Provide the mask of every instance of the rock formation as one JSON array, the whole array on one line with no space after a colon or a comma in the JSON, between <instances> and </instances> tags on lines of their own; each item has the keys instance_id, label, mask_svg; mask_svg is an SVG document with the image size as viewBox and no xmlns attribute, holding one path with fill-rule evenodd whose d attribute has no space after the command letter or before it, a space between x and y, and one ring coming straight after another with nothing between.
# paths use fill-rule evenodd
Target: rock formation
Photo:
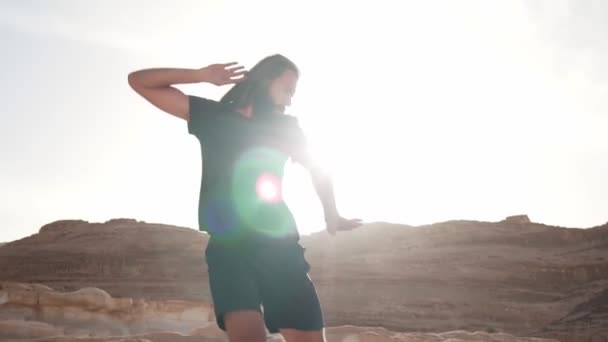
<instances>
[{"instance_id":1,"label":"rock formation","mask_svg":"<svg viewBox=\"0 0 608 342\"><path fill-rule=\"evenodd\" d=\"M113 298L103 290L96 288L85 288L69 293L61 293L43 285L12 283L1 283L0 288L0 338L31 338L43 336L66 335L83 337L121 335L133 335L142 333L171 331L188 335L194 328L204 328L214 323L213 309L211 304L182 301L155 301L127 298Z\"/></svg>"},{"instance_id":2,"label":"rock formation","mask_svg":"<svg viewBox=\"0 0 608 342\"><path fill-rule=\"evenodd\" d=\"M532 223L527 215L513 215L515 216L510 216L506 217L504 221L507 223L523 224L527 224Z\"/></svg>"},{"instance_id":3,"label":"rock formation","mask_svg":"<svg viewBox=\"0 0 608 342\"><path fill-rule=\"evenodd\" d=\"M103 290L95 288L86 288L70 293L60 293L44 285L13 283L1 283L0 288L0 339L4 341L8 340L50 342L87 341L138 341L163 342L226 341L226 336L215 324L211 306L203 303L193 303L181 301L157 301L135 300L131 298L113 298ZM440 333L398 333L379 328L370 328L350 326L328 327L326 335L329 342L348 342L361 341L390 342L419 340L423 341L444 341L457 339L465 341L492 341L496 340L548 342L553 340L545 339L519 338L502 333L456 331ZM282 341L281 335L269 334L268 341Z\"/></svg>"},{"instance_id":4,"label":"rock formation","mask_svg":"<svg viewBox=\"0 0 608 342\"><path fill-rule=\"evenodd\" d=\"M372 224L332 238L323 233L302 237L307 257L312 266L311 277L316 283L328 326L382 327L396 334L425 334L425 338L446 332L460 331L464 334L501 334L553 338L565 341L585 341L591 338L602 338L608 330L606 295L608 288L608 225L585 229L561 228L532 223L452 221L425 226L414 227L384 223ZM102 223L90 223L83 221L60 221L44 226L38 234L6 244L0 248L0 281L43 284L74 298L77 294L95 298L81 305L95 311L110 305L123 307L130 300L136 303L210 303L204 258L207 235L191 229L120 219ZM0 321L20 320L32 322L31 331L43 331L58 327L53 322L36 319L41 312L22 309L6 313L7 303L0 306ZM136 325L120 323L100 314L108 324L108 333L125 332L137 337ZM188 329L180 330L180 323L171 320L161 330L184 334L192 334ZM369 329L357 338L362 341L384 340ZM56 297L44 295L44 304L52 306ZM166 304L148 304L148 308L161 306ZM54 311L43 311L51 318Z\"/></svg>"}]
</instances>

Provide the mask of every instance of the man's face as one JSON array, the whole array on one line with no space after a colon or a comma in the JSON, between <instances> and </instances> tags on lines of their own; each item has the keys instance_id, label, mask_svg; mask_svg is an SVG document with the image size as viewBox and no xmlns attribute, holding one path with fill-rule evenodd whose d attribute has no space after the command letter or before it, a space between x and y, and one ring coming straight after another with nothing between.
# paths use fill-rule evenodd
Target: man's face
<instances>
[{"instance_id":1,"label":"man's face","mask_svg":"<svg viewBox=\"0 0 608 342\"><path fill-rule=\"evenodd\" d=\"M283 113L287 106L291 105L291 100L295 92L297 84L298 78L297 74L292 70L286 70L282 75L272 81L269 87L269 94L274 104L279 112Z\"/></svg>"}]
</instances>

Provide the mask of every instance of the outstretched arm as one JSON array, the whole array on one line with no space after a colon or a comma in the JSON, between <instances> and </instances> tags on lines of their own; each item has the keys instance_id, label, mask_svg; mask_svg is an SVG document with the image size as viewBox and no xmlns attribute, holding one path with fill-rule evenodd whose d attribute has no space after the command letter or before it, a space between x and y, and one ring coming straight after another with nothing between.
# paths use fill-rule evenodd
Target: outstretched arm
<instances>
[{"instance_id":1,"label":"outstretched arm","mask_svg":"<svg viewBox=\"0 0 608 342\"><path fill-rule=\"evenodd\" d=\"M323 208L325 221L327 222L331 222L340 216L337 209L331 176L315 165L311 162L310 164L305 166L309 171L315 190Z\"/></svg>"},{"instance_id":2,"label":"outstretched arm","mask_svg":"<svg viewBox=\"0 0 608 342\"><path fill-rule=\"evenodd\" d=\"M323 208L326 225L328 232L333 235L338 231L349 230L353 229L361 225L361 220L357 219L346 219L340 216L337 207L333 187L333 183L330 174L322 169L314 160L306 150L299 155L298 161L309 171L316 192L321 202Z\"/></svg>"},{"instance_id":3,"label":"outstretched arm","mask_svg":"<svg viewBox=\"0 0 608 342\"><path fill-rule=\"evenodd\" d=\"M234 62L233 63L215 64L199 69L159 68L138 70L133 72L128 75L128 81L131 87L139 94L155 106L163 111L188 121L189 119L189 105L188 96L178 89L173 85L205 82L220 85L239 82L244 79L245 72L242 66L234 66L238 63Z\"/></svg>"}]
</instances>

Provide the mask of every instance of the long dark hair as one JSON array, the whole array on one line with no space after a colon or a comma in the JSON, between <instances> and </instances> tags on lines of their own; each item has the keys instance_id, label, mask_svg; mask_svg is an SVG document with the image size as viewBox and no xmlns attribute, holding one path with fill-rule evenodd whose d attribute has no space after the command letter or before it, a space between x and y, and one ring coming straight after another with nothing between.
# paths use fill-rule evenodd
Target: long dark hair
<instances>
[{"instance_id":1,"label":"long dark hair","mask_svg":"<svg viewBox=\"0 0 608 342\"><path fill-rule=\"evenodd\" d=\"M252 68L248 72L245 80L236 84L221 98L220 102L224 104L233 110L237 110L252 105L254 117L269 116L274 110L275 106L269 94L269 87L271 82L282 75L286 70L291 70L299 74L298 68L291 60L279 54L275 54L267 57L260 61Z\"/></svg>"}]
</instances>

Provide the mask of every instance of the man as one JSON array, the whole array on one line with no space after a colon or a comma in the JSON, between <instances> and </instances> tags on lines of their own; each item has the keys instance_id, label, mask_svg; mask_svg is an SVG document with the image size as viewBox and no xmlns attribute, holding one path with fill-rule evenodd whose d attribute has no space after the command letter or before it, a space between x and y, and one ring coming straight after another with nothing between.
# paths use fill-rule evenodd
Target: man
<instances>
[{"instance_id":1,"label":"man","mask_svg":"<svg viewBox=\"0 0 608 342\"><path fill-rule=\"evenodd\" d=\"M246 342L266 341L265 325L271 333L280 332L288 342L324 341L322 312L314 286L308 275L310 267L305 259L294 218L282 198L281 185L285 162L290 158L300 163L309 170L316 190L323 206L328 231L332 234L360 226L360 220L342 218L337 211L330 179L314 162L306 147L306 140L295 118L283 113L295 93L299 72L294 63L279 54L262 59L249 72L236 63L215 64L199 69L150 69L135 71L129 75L129 82L134 90L159 109L187 121L189 133L197 137L201 144L203 167L199 205L199 229L208 233L210 237L206 252L210 286L218 325L226 331L231 342ZM235 84L219 101L186 95L172 85L205 82L217 85Z\"/></svg>"}]
</instances>

